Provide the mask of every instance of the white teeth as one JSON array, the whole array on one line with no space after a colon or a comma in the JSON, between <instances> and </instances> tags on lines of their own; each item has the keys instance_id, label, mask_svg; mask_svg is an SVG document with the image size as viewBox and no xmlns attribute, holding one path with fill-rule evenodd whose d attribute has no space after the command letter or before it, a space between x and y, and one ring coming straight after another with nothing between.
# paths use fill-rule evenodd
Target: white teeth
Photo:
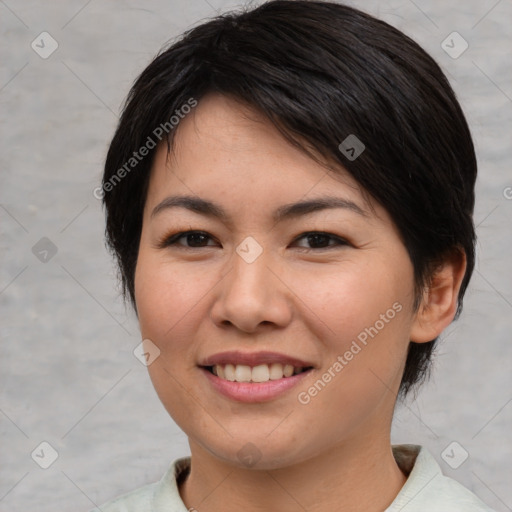
<instances>
[{"instance_id":1,"label":"white teeth","mask_svg":"<svg viewBox=\"0 0 512 512\"><path fill-rule=\"evenodd\" d=\"M293 375L293 366L288 364L284 366L283 373L285 377L289 377Z\"/></svg>"},{"instance_id":2,"label":"white teeth","mask_svg":"<svg viewBox=\"0 0 512 512\"><path fill-rule=\"evenodd\" d=\"M272 363L270 366L270 380L277 380L283 378L283 368L282 364L278 363Z\"/></svg>"},{"instance_id":3,"label":"white teeth","mask_svg":"<svg viewBox=\"0 0 512 512\"><path fill-rule=\"evenodd\" d=\"M252 368L252 373L251 380L254 382L264 382L268 381L270 377L270 373L269 368L267 364L263 364Z\"/></svg>"},{"instance_id":4,"label":"white teeth","mask_svg":"<svg viewBox=\"0 0 512 512\"><path fill-rule=\"evenodd\" d=\"M236 365L235 370L235 380L239 382L250 382L251 380L251 367L244 365Z\"/></svg>"},{"instance_id":5,"label":"white teeth","mask_svg":"<svg viewBox=\"0 0 512 512\"><path fill-rule=\"evenodd\" d=\"M235 365L231 364L221 365L214 365L212 368L212 373L222 379L230 381L245 382L266 382L270 380L276 380L295 375L303 371L304 367L294 367L288 364L284 365L276 362L271 364L263 364L252 367L245 365Z\"/></svg>"},{"instance_id":6,"label":"white teeth","mask_svg":"<svg viewBox=\"0 0 512 512\"><path fill-rule=\"evenodd\" d=\"M226 364L224 368L225 378L226 380L231 381L235 381L235 369L234 365L230 364ZM218 369L220 365L216 365L217 369Z\"/></svg>"}]
</instances>

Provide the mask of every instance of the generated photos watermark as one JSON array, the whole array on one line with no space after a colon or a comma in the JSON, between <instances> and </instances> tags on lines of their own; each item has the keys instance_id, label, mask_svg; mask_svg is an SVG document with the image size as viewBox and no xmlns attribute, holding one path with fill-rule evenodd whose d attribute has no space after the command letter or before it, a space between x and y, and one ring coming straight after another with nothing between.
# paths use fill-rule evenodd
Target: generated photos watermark
<instances>
[{"instance_id":1,"label":"generated photos watermark","mask_svg":"<svg viewBox=\"0 0 512 512\"><path fill-rule=\"evenodd\" d=\"M317 396L354 358L358 354L368 345L369 338L373 339L396 316L403 308L401 303L396 302L384 313L380 314L379 318L373 325L362 330L357 336L357 340L353 340L348 350L345 351L343 355L338 355L336 359L333 363L321 376L315 383L306 390L299 392L297 397L300 404L305 405L309 404L313 398Z\"/></svg>"},{"instance_id":2,"label":"generated photos watermark","mask_svg":"<svg viewBox=\"0 0 512 512\"><path fill-rule=\"evenodd\" d=\"M96 199L100 200L109 192L113 190L116 185L140 163L157 145L161 141L165 135L169 134L171 130L175 128L185 116L191 112L192 108L197 106L198 102L195 98L191 97L180 108L175 110L175 114L171 116L167 122L162 123L153 130L152 134L148 136L144 144L138 150L133 152L132 156L103 184L93 190L93 194Z\"/></svg>"}]
</instances>

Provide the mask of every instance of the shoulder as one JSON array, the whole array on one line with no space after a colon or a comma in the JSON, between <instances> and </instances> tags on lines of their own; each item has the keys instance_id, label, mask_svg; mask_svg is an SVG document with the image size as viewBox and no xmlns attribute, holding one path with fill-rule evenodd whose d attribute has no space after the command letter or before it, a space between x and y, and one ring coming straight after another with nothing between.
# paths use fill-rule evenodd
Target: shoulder
<instances>
[{"instance_id":1,"label":"shoulder","mask_svg":"<svg viewBox=\"0 0 512 512\"><path fill-rule=\"evenodd\" d=\"M177 479L180 475L185 474L190 468L190 457L182 457L173 461L170 465L165 473L159 481L145 485L134 490L119 496L95 508L87 512L181 512L187 510L181 499L178 488Z\"/></svg>"},{"instance_id":2,"label":"shoulder","mask_svg":"<svg viewBox=\"0 0 512 512\"><path fill-rule=\"evenodd\" d=\"M494 511L485 504L473 493L458 482L453 479L443 475L439 475L433 482L431 488L426 489L426 500L432 504L432 510L447 510L455 512L492 512Z\"/></svg>"},{"instance_id":3,"label":"shoulder","mask_svg":"<svg viewBox=\"0 0 512 512\"><path fill-rule=\"evenodd\" d=\"M439 465L432 455L426 448L416 445L399 445L392 447L400 467L400 456L405 453L404 458L410 460L411 454L415 454L409 476L406 482L396 498L386 512L394 512L400 510L404 512L436 512L440 511L447 512L494 512L473 493L455 480L443 474Z\"/></svg>"},{"instance_id":4,"label":"shoulder","mask_svg":"<svg viewBox=\"0 0 512 512\"><path fill-rule=\"evenodd\" d=\"M105 512L152 512L152 500L157 484L158 483L151 483L119 496L103 504L99 507L90 510L89 512L98 512L98 510Z\"/></svg>"}]
</instances>

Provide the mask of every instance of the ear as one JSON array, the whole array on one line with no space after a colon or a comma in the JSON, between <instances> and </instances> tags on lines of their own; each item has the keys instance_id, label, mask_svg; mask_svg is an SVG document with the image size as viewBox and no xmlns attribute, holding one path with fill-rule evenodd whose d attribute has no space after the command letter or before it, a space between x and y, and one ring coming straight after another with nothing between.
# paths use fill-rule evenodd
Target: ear
<instances>
[{"instance_id":1,"label":"ear","mask_svg":"<svg viewBox=\"0 0 512 512\"><path fill-rule=\"evenodd\" d=\"M410 340L417 343L423 343L435 339L452 321L456 313L458 293L466 270L466 255L462 249L454 248L443 259L434 272L430 285L424 292L421 303L416 314L411 327Z\"/></svg>"}]
</instances>

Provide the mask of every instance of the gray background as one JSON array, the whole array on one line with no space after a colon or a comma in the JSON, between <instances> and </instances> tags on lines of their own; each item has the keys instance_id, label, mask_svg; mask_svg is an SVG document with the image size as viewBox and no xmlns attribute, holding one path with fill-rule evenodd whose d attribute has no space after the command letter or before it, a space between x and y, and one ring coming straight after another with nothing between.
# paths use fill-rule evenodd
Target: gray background
<instances>
[{"instance_id":1,"label":"gray background","mask_svg":"<svg viewBox=\"0 0 512 512\"><path fill-rule=\"evenodd\" d=\"M135 78L165 42L208 17L238 5L218 0L128 1L54 1L50 3L8 0L0 1L1 39L0 50L1 171L0 206L1 238L0 292L1 316L1 349L0 428L2 440L0 471L0 511L85 511L118 495L160 478L172 459L189 453L186 438L167 414L152 387L145 368L132 353L140 341L136 319L119 298L114 266L103 245L104 220L99 201L91 193L98 184L106 151L117 122L121 103ZM510 140L512 111L511 56L512 1L508 0L401 1L370 1L350 2L392 24L417 40L441 65L455 88L472 130L480 163L475 218L478 234L477 265L461 318L446 330L436 358L433 377L416 398L397 408L392 442L424 444L431 450L447 475L456 478L498 511L512 510L510 421L512 412L511 372L512 286L511 256L512 186ZM462 55L454 60L441 47L442 41L455 30L470 44ZM41 58L30 46L46 30L60 45L48 59ZM452 469L441 455L453 440L460 444L450 454L455 461L467 451L470 457L457 469ZM58 251L45 254L31 248L46 236ZM59 454L48 470L38 465L49 461L50 449L38 446L46 440Z\"/></svg>"}]
</instances>

